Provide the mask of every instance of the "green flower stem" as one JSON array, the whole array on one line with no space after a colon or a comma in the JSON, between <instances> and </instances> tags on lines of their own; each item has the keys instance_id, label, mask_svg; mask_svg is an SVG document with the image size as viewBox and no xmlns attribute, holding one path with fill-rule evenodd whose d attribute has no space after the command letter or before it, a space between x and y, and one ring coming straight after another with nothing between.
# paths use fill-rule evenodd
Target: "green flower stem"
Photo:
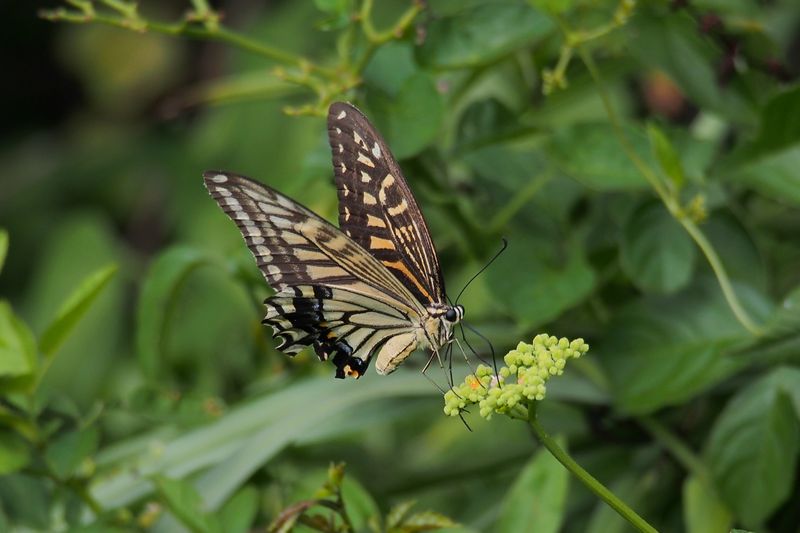
<instances>
[{"instance_id":1,"label":"green flower stem","mask_svg":"<svg viewBox=\"0 0 800 533\"><path fill-rule=\"evenodd\" d=\"M705 256L717 279L726 301L739 322L753 335L760 336L764 331L755 323L745 310L732 287L730 280L716 251L703 233L694 222L685 214L676 197L670 193L653 170L640 158L627 139L614 109L599 72L591 56L582 43L578 42L574 45L596 84L600 96L616 136L627 156L650 184L673 217L679 222ZM570 31L563 22L559 20L566 35L571 35Z\"/></svg>"},{"instance_id":2,"label":"green flower stem","mask_svg":"<svg viewBox=\"0 0 800 533\"><path fill-rule=\"evenodd\" d=\"M640 532L658 533L653 527L577 463L548 435L538 421L536 414L536 404L531 402L528 411L528 421L537 438L558 461L574 475L591 491L605 502Z\"/></svg>"},{"instance_id":3,"label":"green flower stem","mask_svg":"<svg viewBox=\"0 0 800 533\"><path fill-rule=\"evenodd\" d=\"M98 13L91 7L91 3L80 4L81 11L71 11L66 9L44 10L39 13L41 17L51 21L61 21L75 23L97 23L140 32L152 31L173 36L182 36L199 39L220 41L283 64L295 66L305 70L316 71L332 78L336 77L336 71L312 63L305 58L249 38L221 26L201 26L188 24L184 22L174 23L166 23L148 20L137 15L123 16L117 16Z\"/></svg>"},{"instance_id":4,"label":"green flower stem","mask_svg":"<svg viewBox=\"0 0 800 533\"><path fill-rule=\"evenodd\" d=\"M361 24L362 31L368 42L366 49L356 64L354 69L356 73L360 73L366 66L379 46L391 40L402 36L418 15L423 10L424 4L419 0L412 0L412 5L400 16L392 27L380 33L373 25L371 16L373 5L373 0L364 0L358 14L358 18Z\"/></svg>"}]
</instances>

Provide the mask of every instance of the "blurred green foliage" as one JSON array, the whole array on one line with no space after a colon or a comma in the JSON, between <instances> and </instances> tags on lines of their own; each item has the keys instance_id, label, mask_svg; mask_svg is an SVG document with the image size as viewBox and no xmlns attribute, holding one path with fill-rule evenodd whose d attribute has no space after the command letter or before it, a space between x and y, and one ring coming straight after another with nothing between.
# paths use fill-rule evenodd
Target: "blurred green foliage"
<instances>
[{"instance_id":1,"label":"blurred green foliage","mask_svg":"<svg viewBox=\"0 0 800 533\"><path fill-rule=\"evenodd\" d=\"M797 80L800 8L791 0L593 2L585 0L404 1L332 0L226 3L216 12L202 0L128 3L53 0L44 17L78 24L37 23L40 51L53 73L19 73L19 79L79 87L54 118L9 124L2 138L0 202L0 530L62 530L245 531L289 524L285 511L298 502L340 501L356 530L421 531L459 522L448 531L625 531L628 524L578 484L515 423L467 418L474 431L443 415L441 393L418 373L426 358L418 354L394 375L342 382L310 353L290 359L278 352L260 322L267 288L236 230L206 195L201 171L218 167L257 177L333 221L337 210L324 122L319 116L334 99L348 99L359 105L385 135L427 217L452 297L498 248L504 235L510 247L463 295L468 318L502 353L539 332L586 339L593 349L553 383L539 413L543 425L567 444L574 458L661 531L723 532L734 526L774 532L795 532L800 515L800 92ZM319 510L322 522L292 514L298 532L334 519ZM20 29L36 20L32 5ZM460 377L469 370L455 359Z\"/></svg>"}]
</instances>

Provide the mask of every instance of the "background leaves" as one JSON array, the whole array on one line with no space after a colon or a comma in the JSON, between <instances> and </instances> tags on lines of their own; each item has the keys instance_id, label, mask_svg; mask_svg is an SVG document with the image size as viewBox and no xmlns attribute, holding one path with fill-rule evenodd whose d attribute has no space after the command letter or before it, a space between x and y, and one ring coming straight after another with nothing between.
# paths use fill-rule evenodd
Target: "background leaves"
<instances>
[{"instance_id":1,"label":"background leaves","mask_svg":"<svg viewBox=\"0 0 800 533\"><path fill-rule=\"evenodd\" d=\"M278 352L260 322L268 289L235 229L208 198L200 179L203 169L230 169L263 180L332 221L338 217L323 115L330 100L346 99L362 108L388 140L431 227L452 299L508 239L508 249L460 295L470 323L491 341L498 356L540 332L587 340L593 350L551 385L538 414L549 432L560 435L576 460L662 531L727 531L732 527L794 533L798 520L800 313L800 188L797 177L800 95L794 58L800 12L794 2L707 2L461 1L351 0L214 2L174 0L142 4L96 3L97 12L122 17L120 26L49 24L24 2L9 6L4 28L11 45L0 51L12 82L0 87L4 101L12 103L0 141L0 295L0 530L263 530L292 505L331 496L329 464L344 462L342 497L358 529L503 531L534 522L541 531L625 531L626 523L571 480L553 459L535 450L526 429L507 420L465 418L473 431L442 416L439 389L418 374L427 359L416 354L395 375L342 383L310 352L290 359ZM427 375L444 389L450 374L434 363ZM470 371L460 352L452 361L455 380ZM490 348L470 334L467 341L488 361ZM53 1L47 8L82 8ZM143 20L162 22L140 32ZM179 39L188 28L198 40Z\"/></svg>"}]
</instances>

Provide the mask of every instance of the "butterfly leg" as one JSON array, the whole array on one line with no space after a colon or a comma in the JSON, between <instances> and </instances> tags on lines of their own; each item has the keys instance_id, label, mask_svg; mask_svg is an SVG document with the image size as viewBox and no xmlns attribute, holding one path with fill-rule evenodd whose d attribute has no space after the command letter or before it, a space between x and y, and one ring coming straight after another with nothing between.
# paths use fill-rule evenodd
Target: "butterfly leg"
<instances>
[{"instance_id":1,"label":"butterfly leg","mask_svg":"<svg viewBox=\"0 0 800 533\"><path fill-rule=\"evenodd\" d=\"M427 372L435 358L438 362L440 368L445 371L444 365L440 353L438 349L432 349L432 352L425 365L421 373L430 381L444 394L445 390L436 383L431 377L427 375ZM452 372L449 377L446 371L445 374L449 390L453 390Z\"/></svg>"}]
</instances>

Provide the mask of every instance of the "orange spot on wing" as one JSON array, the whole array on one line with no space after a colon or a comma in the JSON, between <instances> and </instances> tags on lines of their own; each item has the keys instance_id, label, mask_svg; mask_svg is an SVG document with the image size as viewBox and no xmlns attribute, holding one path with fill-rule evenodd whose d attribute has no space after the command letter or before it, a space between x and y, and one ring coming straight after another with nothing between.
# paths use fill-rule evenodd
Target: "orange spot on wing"
<instances>
[{"instance_id":1,"label":"orange spot on wing","mask_svg":"<svg viewBox=\"0 0 800 533\"><path fill-rule=\"evenodd\" d=\"M433 300L429 293L425 288L419 281L408 269L405 264L399 261L383 261L382 263L387 267L396 269L403 273L403 275L413 283L425 297L432 301Z\"/></svg>"},{"instance_id":2,"label":"orange spot on wing","mask_svg":"<svg viewBox=\"0 0 800 533\"><path fill-rule=\"evenodd\" d=\"M374 236L370 236L370 249L383 249L396 250L395 246L393 242L389 240Z\"/></svg>"}]
</instances>

